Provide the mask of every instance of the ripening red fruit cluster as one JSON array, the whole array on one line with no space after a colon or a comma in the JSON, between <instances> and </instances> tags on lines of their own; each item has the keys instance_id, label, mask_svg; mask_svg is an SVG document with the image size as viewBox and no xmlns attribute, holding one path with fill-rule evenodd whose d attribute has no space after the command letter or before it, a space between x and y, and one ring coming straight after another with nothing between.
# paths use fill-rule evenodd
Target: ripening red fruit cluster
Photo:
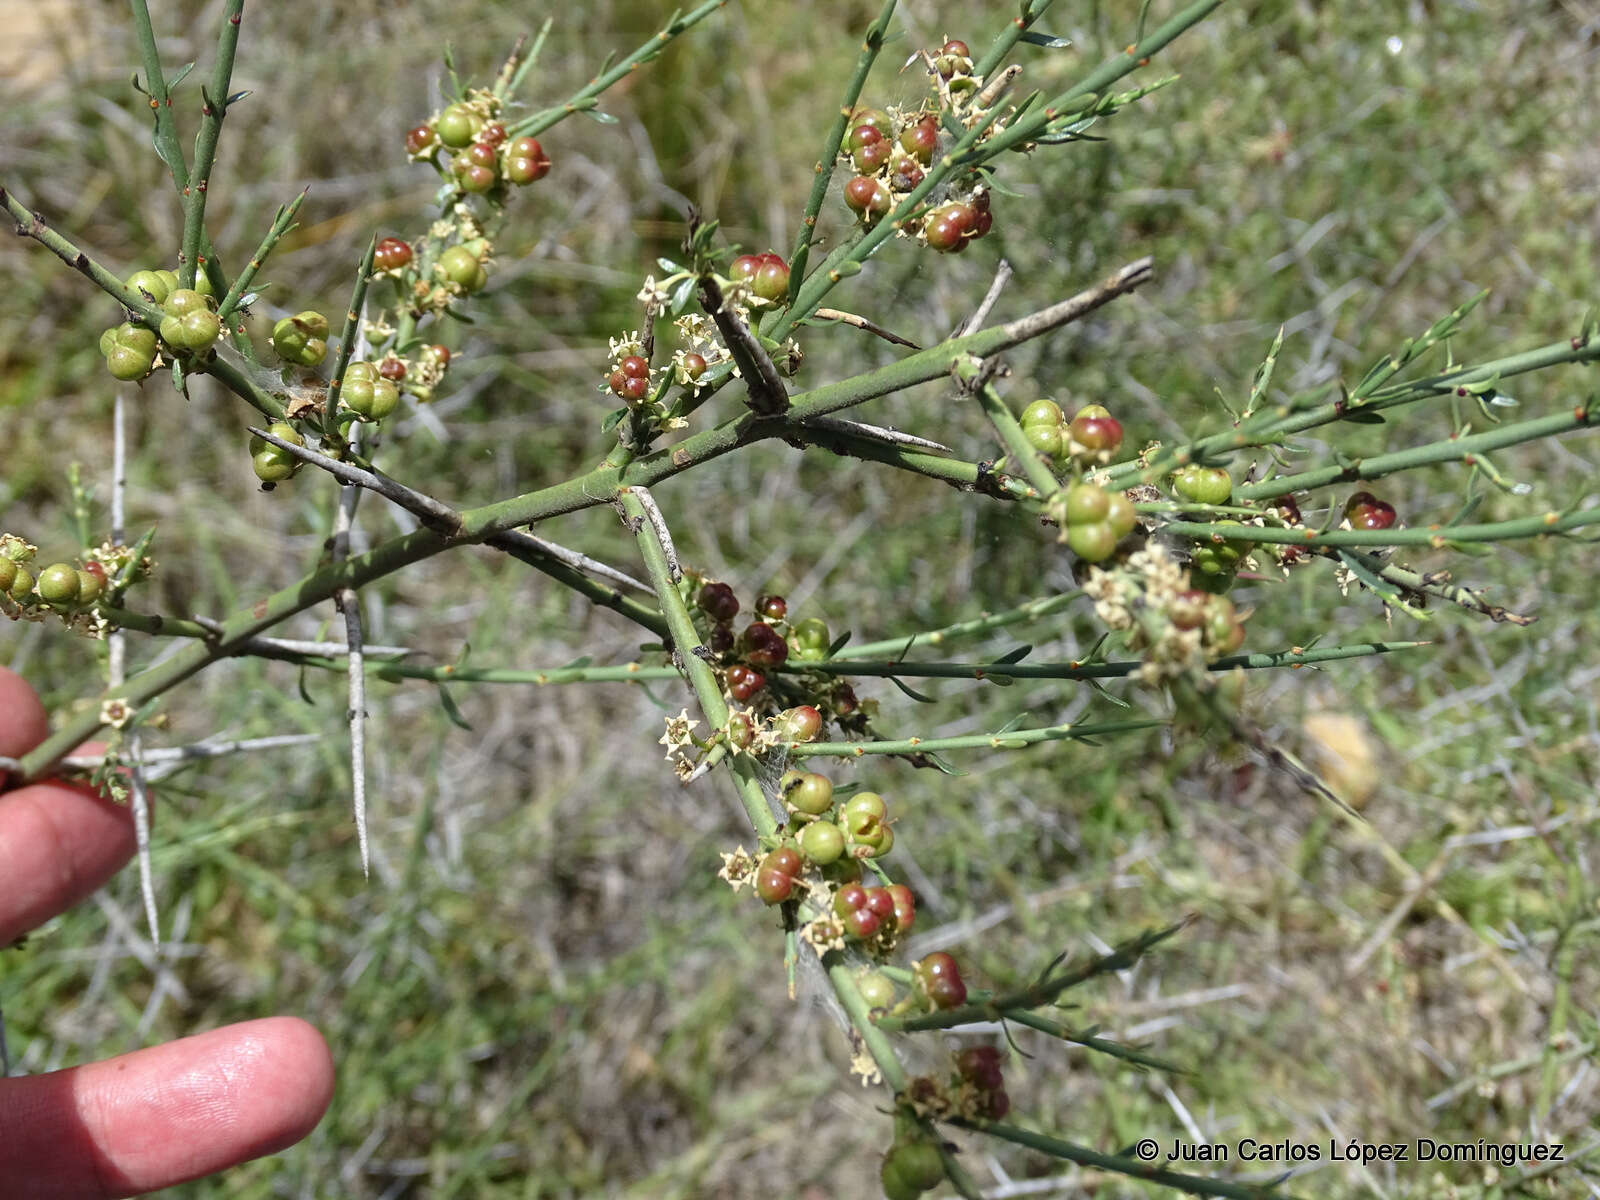
<instances>
[{"instance_id":1,"label":"ripening red fruit cluster","mask_svg":"<svg viewBox=\"0 0 1600 1200\"><path fill-rule=\"evenodd\" d=\"M882 935L889 938L909 930L915 919L914 901L908 888L903 885L867 887L859 883L847 883L835 893L832 903L832 911L843 927L847 938L868 943Z\"/></svg>"},{"instance_id":2,"label":"ripening red fruit cluster","mask_svg":"<svg viewBox=\"0 0 1600 1200\"><path fill-rule=\"evenodd\" d=\"M550 171L550 159L535 137L510 137L505 124L487 119L468 104L452 104L434 117L431 123L414 127L406 134L405 145L410 158L444 164L443 151L455 151L448 161L449 172L463 191L479 195L490 191L504 182L521 187L544 177Z\"/></svg>"},{"instance_id":3,"label":"ripening red fruit cluster","mask_svg":"<svg viewBox=\"0 0 1600 1200\"><path fill-rule=\"evenodd\" d=\"M1346 503L1343 514L1354 530L1379 531L1390 528L1396 523L1397 515L1393 506L1377 498L1371 492L1361 491L1352 495Z\"/></svg>"},{"instance_id":4,"label":"ripening red fruit cluster","mask_svg":"<svg viewBox=\"0 0 1600 1200\"><path fill-rule=\"evenodd\" d=\"M970 1097L967 1107L973 1116L994 1120L1002 1119L1010 1111L1010 1101L1004 1085L1000 1051L995 1046L972 1046L962 1050L955 1057L956 1070L961 1084Z\"/></svg>"},{"instance_id":5,"label":"ripening red fruit cluster","mask_svg":"<svg viewBox=\"0 0 1600 1200\"><path fill-rule=\"evenodd\" d=\"M938 113L923 111L897 117L881 110L866 108L855 110L841 152L857 173L844 184L843 200L861 223L871 226L898 205L905 196L921 185L941 146L942 134ZM926 213L919 230L928 246L942 253L960 253L970 241L988 235L993 223L988 189L968 185L969 194L953 194ZM953 64L959 57L970 69L970 57L945 55Z\"/></svg>"},{"instance_id":6,"label":"ripening red fruit cluster","mask_svg":"<svg viewBox=\"0 0 1600 1200\"><path fill-rule=\"evenodd\" d=\"M776 303L784 299L788 292L790 274L787 262L775 252L770 251L759 255L751 254L741 255L735 258L729 267L729 277L736 282L746 282L754 295L765 301Z\"/></svg>"},{"instance_id":7,"label":"ripening red fruit cluster","mask_svg":"<svg viewBox=\"0 0 1600 1200\"><path fill-rule=\"evenodd\" d=\"M636 353L621 357L607 379L607 384L613 393L630 402L642 401L650 394L650 366L646 359Z\"/></svg>"}]
</instances>

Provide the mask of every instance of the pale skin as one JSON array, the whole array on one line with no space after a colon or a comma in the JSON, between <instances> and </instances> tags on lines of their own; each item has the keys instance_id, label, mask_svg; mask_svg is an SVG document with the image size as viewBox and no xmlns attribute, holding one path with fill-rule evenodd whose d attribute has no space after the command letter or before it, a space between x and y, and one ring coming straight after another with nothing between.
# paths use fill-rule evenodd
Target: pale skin
<instances>
[{"instance_id":1,"label":"pale skin","mask_svg":"<svg viewBox=\"0 0 1600 1200\"><path fill-rule=\"evenodd\" d=\"M328 1047L314 1027L295 1017L274 1017L239 1023L110 1059L43 1075L0 1079L0 1195L49 1200L134 1196L201 1177L288 1147L311 1132L331 1100L334 1072ZM89 896L128 860L135 846L129 810L83 786L47 782L0 793L0 947ZM0 667L0 755L18 756L45 739L48 716L35 693L20 677Z\"/></svg>"}]
</instances>

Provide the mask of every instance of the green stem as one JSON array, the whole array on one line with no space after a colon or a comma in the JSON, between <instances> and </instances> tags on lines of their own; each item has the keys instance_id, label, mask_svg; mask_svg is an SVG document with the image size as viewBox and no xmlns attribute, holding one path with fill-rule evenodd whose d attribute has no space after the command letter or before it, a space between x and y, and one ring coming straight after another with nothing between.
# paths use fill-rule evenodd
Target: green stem
<instances>
[{"instance_id":1,"label":"green stem","mask_svg":"<svg viewBox=\"0 0 1600 1200\"><path fill-rule=\"evenodd\" d=\"M1019 464L1032 486L1046 497L1053 496L1061 490L1061 483L1049 466L1046 458L1030 444L1019 422L992 384L986 382L976 388L973 393L1007 450L1008 462ZM963 381L970 383L977 377L982 365L974 360L968 360L956 368L956 372Z\"/></svg>"},{"instance_id":2,"label":"green stem","mask_svg":"<svg viewBox=\"0 0 1600 1200\"><path fill-rule=\"evenodd\" d=\"M1230 1198L1234 1200L1293 1200L1292 1196L1273 1187L1262 1187L1188 1175L1163 1169L1132 1158L1102 1153L1066 1140L1003 1123L952 1118L950 1123L1020 1145L1063 1160L1178 1190L1192 1195Z\"/></svg>"},{"instance_id":3,"label":"green stem","mask_svg":"<svg viewBox=\"0 0 1600 1200\"><path fill-rule=\"evenodd\" d=\"M985 53L974 63L973 74L983 79L1003 63L1017 43L1032 27L1050 6L1053 0L1025 0L1020 14L1010 20Z\"/></svg>"},{"instance_id":4,"label":"green stem","mask_svg":"<svg viewBox=\"0 0 1600 1200\"><path fill-rule=\"evenodd\" d=\"M224 321L231 315L280 239L294 227L294 220L310 189L304 189L289 204L278 209L271 227L245 267L237 277L218 307L218 314Z\"/></svg>"},{"instance_id":5,"label":"green stem","mask_svg":"<svg viewBox=\"0 0 1600 1200\"><path fill-rule=\"evenodd\" d=\"M669 566L665 552L638 496L627 487L618 494L621 506L640 549L650 583L655 591L673 643L675 662L693 690L704 717L714 731L726 726L730 711L698 633ZM757 774L754 761L747 755L734 755L729 765L743 807L756 833L770 838L778 828Z\"/></svg>"},{"instance_id":6,"label":"green stem","mask_svg":"<svg viewBox=\"0 0 1600 1200\"><path fill-rule=\"evenodd\" d=\"M1158 718L1086 725L1064 725L1041 728L1012 730L1004 733L964 735L939 738L914 737L893 741L790 743L785 748L790 758L827 757L859 757L871 754L899 755L978 748L1015 749L1042 742L1072 739L1089 739L1166 725L1167 721Z\"/></svg>"},{"instance_id":7,"label":"green stem","mask_svg":"<svg viewBox=\"0 0 1600 1200\"><path fill-rule=\"evenodd\" d=\"M841 146L849 130L849 123L866 80L881 50L897 0L886 0L878 17L866 31L852 76L846 87L839 112L824 139L823 152L815 166L815 175L790 263L790 302L794 300L802 284L818 217L835 169Z\"/></svg>"},{"instance_id":8,"label":"green stem","mask_svg":"<svg viewBox=\"0 0 1600 1200\"><path fill-rule=\"evenodd\" d=\"M1273 496L1356 480L1368 481L1417 467L1457 461L1471 464L1476 455L1600 424L1600 406L1590 402L1566 412L1498 427L1481 433L1444 439L1422 446L1289 475L1275 477L1234 488L1234 496L1243 499Z\"/></svg>"},{"instance_id":9,"label":"green stem","mask_svg":"<svg viewBox=\"0 0 1600 1200\"><path fill-rule=\"evenodd\" d=\"M1220 539L1251 542L1313 546L1385 546L1418 545L1444 549L1455 543L1486 543L1559 534L1600 522L1600 507L1565 513L1549 512L1540 515L1492 523L1375 531L1290 529L1284 528L1175 522L1164 527L1167 531L1193 540Z\"/></svg>"},{"instance_id":10,"label":"green stem","mask_svg":"<svg viewBox=\"0 0 1600 1200\"><path fill-rule=\"evenodd\" d=\"M1083 595L1079 589L1033 600L1012 608L931 630L855 645L846 645L829 661L834 663L857 658L870 658L887 654L905 655L916 644L939 646L949 639L981 635L1015 624L1030 622L1064 611Z\"/></svg>"},{"instance_id":11,"label":"green stem","mask_svg":"<svg viewBox=\"0 0 1600 1200\"><path fill-rule=\"evenodd\" d=\"M841 455L879 463L946 483L963 491L984 493L998 499L1039 501L1044 498L1037 489L1017 476L995 470L989 464L965 461L874 438L869 435L813 425L792 426L790 436L808 444L815 445Z\"/></svg>"},{"instance_id":12,"label":"green stem","mask_svg":"<svg viewBox=\"0 0 1600 1200\"><path fill-rule=\"evenodd\" d=\"M360 263L350 303L345 316L339 347L333 366L323 418L324 438L337 444L343 441L339 434L339 398L346 370L361 331L361 314L372 270L376 241L375 235L369 241Z\"/></svg>"},{"instance_id":13,"label":"green stem","mask_svg":"<svg viewBox=\"0 0 1600 1200\"><path fill-rule=\"evenodd\" d=\"M153 330L158 330L163 313L160 307L152 304L136 290L125 285L122 280L46 223L41 216L30 211L7 189L0 187L0 202L17 223L17 232L39 242L72 268L84 275L124 306L141 324Z\"/></svg>"},{"instance_id":14,"label":"green stem","mask_svg":"<svg viewBox=\"0 0 1600 1200\"><path fill-rule=\"evenodd\" d=\"M228 105L232 73L242 18L243 0L228 0L224 13L217 54L209 89L202 94L202 120L196 143L194 166L185 195L185 216L179 270L179 283L182 288L193 288L205 234L204 216L211 174L222 125Z\"/></svg>"},{"instance_id":15,"label":"green stem","mask_svg":"<svg viewBox=\"0 0 1600 1200\"><path fill-rule=\"evenodd\" d=\"M611 68L592 79L560 106L541 110L521 119L508 128L508 135L512 137L537 135L575 113L594 108L599 95L642 65L654 58L673 40L691 27L726 5L729 0L707 0L687 14L677 16L641 46Z\"/></svg>"}]
</instances>

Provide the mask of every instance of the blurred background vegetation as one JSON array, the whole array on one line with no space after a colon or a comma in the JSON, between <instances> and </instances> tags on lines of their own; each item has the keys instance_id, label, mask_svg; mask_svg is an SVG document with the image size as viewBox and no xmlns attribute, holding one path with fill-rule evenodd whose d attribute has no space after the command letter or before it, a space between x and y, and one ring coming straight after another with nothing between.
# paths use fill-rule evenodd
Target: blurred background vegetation
<instances>
[{"instance_id":1,"label":"blurred background vegetation","mask_svg":"<svg viewBox=\"0 0 1600 1200\"><path fill-rule=\"evenodd\" d=\"M373 878L362 881L347 804L343 679L240 660L216 666L170 698L160 743L284 732L324 733L316 748L195 769L161 786L154 857L169 957L151 958L132 874L0 960L0 989L14 1062L42 1071L248 1016L297 1012L327 1033L341 1070L333 1111L301 1147L171 1194L202 1197L868 1196L889 1134L882 1096L847 1077L844 1039L819 1008L786 1000L776 922L714 880L718 852L748 837L730 791L714 780L680 790L653 750L674 687L454 688L471 733L449 724L430 686L373 686ZM950 948L995 985L1191 912L1198 922L1136 969L1083 990L1072 1018L1193 1069L1169 1078L1024 1036L1007 1076L1020 1114L1101 1150L1138 1139L1560 1139L1571 1156L1597 1137L1593 850L1597 775L1595 550L1532 542L1450 565L1538 623L1520 630L1441 610L1426 625L1339 590L1324 568L1244 584L1252 648L1394 636L1434 643L1407 655L1249 679L1244 711L1366 805L1359 834L1242 752L1174 731L967 759L959 779L883 761L856 772L904 812L894 857L923 905L916 949ZM1011 396L1106 402L1139 442L1219 423L1281 325L1285 389L1351 375L1483 287L1494 289L1455 342L1457 359L1488 358L1572 335L1595 292L1597 7L1590 2L1261 0L1229 6L1149 68L1183 78L1097 130L1107 141L1045 149L1013 163L993 236L956 260L890 247L839 301L923 343L943 335L977 303L1002 256L1017 270L996 317L1040 307L1141 253L1155 255L1157 283L1014 357ZM789 249L822 135L875 2L730 5L604 100L617 125L572 118L544 138L556 170L523 197L476 324L448 335L461 356L445 393L384 456L388 470L451 502L477 503L558 479L599 455L605 337L638 326L638 283L683 236L668 189L689 198L749 250ZM231 112L210 204L215 242L237 264L284 201L309 184L301 225L271 264L257 322L307 306L337 311L368 235L419 230L432 188L400 143L437 100L444 44L480 78L543 12L490 0L357 3L249 9L235 81L255 94ZM1009 508L853 462L761 445L657 489L685 561L868 639L930 627L1072 584L1051 536ZM117 269L172 265L181 219L128 80L138 60L122 7L102 0L34 0L0 46L0 181ZM329 530L329 490L310 476L264 495L248 469L244 406L203 385L188 403L152 379L132 407L131 527L158 526L158 572L140 608L224 615L304 571ZM62 558L75 552L65 472L76 461L105 497L112 387L94 346L116 309L35 244L0 242L0 523ZM638 632L491 551L437 557L366 590L370 636L452 659L526 668L637 657ZM991 729L1021 707L1043 722L1120 712L1088 688L938 683L932 708L880 686L884 730L927 734ZM553 103L655 29L670 5L599 0L558 14L529 100ZM1579 1167L1507 1191L1503 1170L1325 1165L1296 1189L1317 1196L1590 1196ZM1043 26L1073 47L1019 54L1033 86L1066 80L1132 40L1132 0L1061 0ZM1488 498L1484 521L1595 498L1596 442L1577 437L1504 456L1497 465L1533 493ZM915 97L903 56L948 34L986 45L1011 6L908 0L866 98ZM0 656L63 708L99 691L98 647L29 625L0 631ZM1147 1188L967 1139L972 1170L999 1196L1146 1196ZM996 453L979 412L932 384L862 412L981 457ZM218 4L179 0L156 13L166 63L210 62ZM830 381L890 354L882 344L838 328L808 334L802 383ZM1440 469L1383 488L1411 525L1454 513L1466 476ZM633 552L603 508L540 531L629 567ZM1440 437L1449 414L1419 408L1406 421L1341 433L1352 454ZM1024 631L1038 659L1073 657L1099 636L1086 607ZM1530 416L1580 399L1591 380L1573 369L1513 385ZM396 517L369 502L363 536L391 536ZM326 608L281 632L328 635ZM1165 711L1161 698L1116 685L1136 708Z\"/></svg>"}]
</instances>

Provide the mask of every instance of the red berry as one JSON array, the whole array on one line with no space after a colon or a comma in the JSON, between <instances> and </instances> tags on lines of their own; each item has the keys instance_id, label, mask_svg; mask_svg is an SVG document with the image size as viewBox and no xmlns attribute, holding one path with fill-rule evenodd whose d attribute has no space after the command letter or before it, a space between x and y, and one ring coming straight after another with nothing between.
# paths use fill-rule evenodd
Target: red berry
<instances>
[{"instance_id":1,"label":"red berry","mask_svg":"<svg viewBox=\"0 0 1600 1200\"><path fill-rule=\"evenodd\" d=\"M473 144L466 150L464 156L469 164L476 166L493 168L497 165L498 155L495 146L489 143L480 141Z\"/></svg>"},{"instance_id":2,"label":"red berry","mask_svg":"<svg viewBox=\"0 0 1600 1200\"><path fill-rule=\"evenodd\" d=\"M108 576L103 565L97 561L91 560L84 564L83 570L96 579L102 587L108 582Z\"/></svg>"},{"instance_id":3,"label":"red berry","mask_svg":"<svg viewBox=\"0 0 1600 1200\"><path fill-rule=\"evenodd\" d=\"M727 669L727 684L731 697L742 703L747 701L764 687L766 682L764 675L742 664L736 664Z\"/></svg>"},{"instance_id":4,"label":"red berry","mask_svg":"<svg viewBox=\"0 0 1600 1200\"><path fill-rule=\"evenodd\" d=\"M881 110L867 108L859 108L852 115L852 126L856 128L863 126L872 126L887 136L892 131L893 123L889 115Z\"/></svg>"},{"instance_id":5,"label":"red berry","mask_svg":"<svg viewBox=\"0 0 1600 1200\"><path fill-rule=\"evenodd\" d=\"M848 684L838 684L831 695L831 703L834 713L838 716L847 716L855 712L859 703L852 686Z\"/></svg>"},{"instance_id":6,"label":"red berry","mask_svg":"<svg viewBox=\"0 0 1600 1200\"><path fill-rule=\"evenodd\" d=\"M684 372L691 381L699 379L708 368L707 360L698 353L691 352L684 355L682 362Z\"/></svg>"},{"instance_id":7,"label":"red berry","mask_svg":"<svg viewBox=\"0 0 1600 1200\"><path fill-rule=\"evenodd\" d=\"M965 1002L967 993L957 965L953 957L947 953L937 952L927 956L917 963L914 969L917 980L924 993L936 1008L946 1009L956 1007Z\"/></svg>"},{"instance_id":8,"label":"red berry","mask_svg":"<svg viewBox=\"0 0 1600 1200\"><path fill-rule=\"evenodd\" d=\"M423 355L431 360L441 368L447 368L451 358L451 352L447 347L441 344L433 344L424 348Z\"/></svg>"},{"instance_id":9,"label":"red berry","mask_svg":"<svg viewBox=\"0 0 1600 1200\"><path fill-rule=\"evenodd\" d=\"M924 225L924 232L929 246L937 251L946 253L959 252L964 249L976 216L976 211L966 204L955 203L942 206L928 216Z\"/></svg>"},{"instance_id":10,"label":"red berry","mask_svg":"<svg viewBox=\"0 0 1600 1200\"><path fill-rule=\"evenodd\" d=\"M753 278L762 266L762 256L747 254L736 257L730 265L729 277L735 281L741 281Z\"/></svg>"},{"instance_id":11,"label":"red berry","mask_svg":"<svg viewBox=\"0 0 1600 1200\"><path fill-rule=\"evenodd\" d=\"M893 154L893 144L887 139L861 146L852 155L853 163L857 170L864 174L873 174L889 162Z\"/></svg>"},{"instance_id":12,"label":"red berry","mask_svg":"<svg viewBox=\"0 0 1600 1200\"><path fill-rule=\"evenodd\" d=\"M788 656L788 645L782 636L771 626L763 622L755 622L746 628L741 638L745 651L745 656L753 666L770 668L783 665Z\"/></svg>"},{"instance_id":13,"label":"red berry","mask_svg":"<svg viewBox=\"0 0 1600 1200\"><path fill-rule=\"evenodd\" d=\"M551 161L536 139L524 137L514 139L505 146L507 162L506 173L513 184L524 185L543 178L551 169Z\"/></svg>"},{"instance_id":14,"label":"red berry","mask_svg":"<svg viewBox=\"0 0 1600 1200\"><path fill-rule=\"evenodd\" d=\"M739 602L731 586L721 582L706 582L699 590L696 597L697 606L715 621L730 621L739 611Z\"/></svg>"},{"instance_id":15,"label":"red berry","mask_svg":"<svg viewBox=\"0 0 1600 1200\"><path fill-rule=\"evenodd\" d=\"M863 941L871 938L876 935L883 923L880 915L868 908L863 907L849 911L842 919L847 935Z\"/></svg>"},{"instance_id":16,"label":"red berry","mask_svg":"<svg viewBox=\"0 0 1600 1200\"><path fill-rule=\"evenodd\" d=\"M840 918L845 917L851 912L864 908L868 900L868 889L858 883L850 883L836 890L832 904L833 913Z\"/></svg>"},{"instance_id":17,"label":"red berry","mask_svg":"<svg viewBox=\"0 0 1600 1200\"><path fill-rule=\"evenodd\" d=\"M756 611L762 617L772 621L776 621L784 619L787 613L786 599L780 595L768 594L758 597L756 604Z\"/></svg>"},{"instance_id":18,"label":"red berry","mask_svg":"<svg viewBox=\"0 0 1600 1200\"><path fill-rule=\"evenodd\" d=\"M412 261L413 253L408 243L396 237L385 237L379 241L374 251L374 265L380 270L391 270L405 267Z\"/></svg>"},{"instance_id":19,"label":"red berry","mask_svg":"<svg viewBox=\"0 0 1600 1200\"><path fill-rule=\"evenodd\" d=\"M408 131L405 138L405 145L408 153L412 155L420 155L434 146L437 141L436 133L427 125L419 125Z\"/></svg>"},{"instance_id":20,"label":"red berry","mask_svg":"<svg viewBox=\"0 0 1600 1200\"><path fill-rule=\"evenodd\" d=\"M885 140L885 134L876 125L862 124L855 127L850 133L846 142L846 147L852 154L868 145L875 145Z\"/></svg>"},{"instance_id":21,"label":"red berry","mask_svg":"<svg viewBox=\"0 0 1600 1200\"><path fill-rule=\"evenodd\" d=\"M822 720L820 712L812 706L802 705L780 712L774 722L774 731L781 740L791 742L810 742L816 739L822 729Z\"/></svg>"},{"instance_id":22,"label":"red berry","mask_svg":"<svg viewBox=\"0 0 1600 1200\"><path fill-rule=\"evenodd\" d=\"M1396 522L1396 510L1386 502L1378 499L1369 492L1362 491L1351 495L1345 506L1345 515L1354 528L1375 531L1390 528Z\"/></svg>"},{"instance_id":23,"label":"red berry","mask_svg":"<svg viewBox=\"0 0 1600 1200\"><path fill-rule=\"evenodd\" d=\"M619 365L620 369L625 376L632 378L647 378L649 374L649 363L640 355L630 355L623 358Z\"/></svg>"},{"instance_id":24,"label":"red berry","mask_svg":"<svg viewBox=\"0 0 1600 1200\"><path fill-rule=\"evenodd\" d=\"M945 42L941 50L944 54L971 58L970 50L964 41L953 39Z\"/></svg>"},{"instance_id":25,"label":"red berry","mask_svg":"<svg viewBox=\"0 0 1600 1200\"><path fill-rule=\"evenodd\" d=\"M789 279L789 269L786 262L777 254L769 253L762 256L762 264L753 277L752 285L756 295L773 302L781 301L787 294Z\"/></svg>"},{"instance_id":26,"label":"red berry","mask_svg":"<svg viewBox=\"0 0 1600 1200\"><path fill-rule=\"evenodd\" d=\"M925 166L930 164L939 144L939 129L936 120L930 116L912 125L908 125L902 132L899 139L900 144L903 149Z\"/></svg>"},{"instance_id":27,"label":"red berry","mask_svg":"<svg viewBox=\"0 0 1600 1200\"><path fill-rule=\"evenodd\" d=\"M1080 415L1074 417L1069 427L1073 439L1089 450L1116 452L1123 440L1123 428L1115 418L1108 416Z\"/></svg>"},{"instance_id":28,"label":"red berry","mask_svg":"<svg viewBox=\"0 0 1600 1200\"><path fill-rule=\"evenodd\" d=\"M378 373L382 378L397 382L404 379L407 373L406 364L397 358L387 357L379 364Z\"/></svg>"},{"instance_id":29,"label":"red berry","mask_svg":"<svg viewBox=\"0 0 1600 1200\"><path fill-rule=\"evenodd\" d=\"M625 388L629 378L619 369L611 372L607 378L607 385L612 392L620 397L626 395Z\"/></svg>"},{"instance_id":30,"label":"red berry","mask_svg":"<svg viewBox=\"0 0 1600 1200\"><path fill-rule=\"evenodd\" d=\"M847 206L864 219L869 221L889 211L892 201L888 190L879 180L867 175L857 175L845 185L844 195Z\"/></svg>"},{"instance_id":31,"label":"red berry","mask_svg":"<svg viewBox=\"0 0 1600 1200\"><path fill-rule=\"evenodd\" d=\"M804 860L798 851L788 846L782 846L768 854L763 860L761 865L784 873L791 876L797 876L804 868Z\"/></svg>"},{"instance_id":32,"label":"red berry","mask_svg":"<svg viewBox=\"0 0 1600 1200\"><path fill-rule=\"evenodd\" d=\"M984 1045L967 1047L956 1055L956 1068L961 1077L988 1091L1003 1090L1003 1081L1000 1052L995 1046Z\"/></svg>"},{"instance_id":33,"label":"red berry","mask_svg":"<svg viewBox=\"0 0 1600 1200\"><path fill-rule=\"evenodd\" d=\"M716 654L725 654L733 648L734 642L734 637L731 625L726 622L718 622L711 631L706 644Z\"/></svg>"},{"instance_id":34,"label":"red berry","mask_svg":"<svg viewBox=\"0 0 1600 1200\"><path fill-rule=\"evenodd\" d=\"M491 146L498 146L505 141L508 132L503 124L496 122L484 127L479 136L482 142Z\"/></svg>"},{"instance_id":35,"label":"red berry","mask_svg":"<svg viewBox=\"0 0 1600 1200\"><path fill-rule=\"evenodd\" d=\"M777 904L789 899L793 891L795 881L793 876L769 867L763 867L758 870L756 880L756 892L763 902L769 905Z\"/></svg>"},{"instance_id":36,"label":"red berry","mask_svg":"<svg viewBox=\"0 0 1600 1200\"><path fill-rule=\"evenodd\" d=\"M457 171L460 186L466 191L479 194L489 191L497 181L494 168L470 164Z\"/></svg>"},{"instance_id":37,"label":"red berry","mask_svg":"<svg viewBox=\"0 0 1600 1200\"><path fill-rule=\"evenodd\" d=\"M633 401L643 400L650 393L650 382L647 377L624 377L621 395L626 399Z\"/></svg>"},{"instance_id":38,"label":"red berry","mask_svg":"<svg viewBox=\"0 0 1600 1200\"><path fill-rule=\"evenodd\" d=\"M885 889L891 897L897 928L902 934L912 928L915 920L915 906L914 897L909 888L901 884L892 884Z\"/></svg>"},{"instance_id":39,"label":"red berry","mask_svg":"<svg viewBox=\"0 0 1600 1200\"><path fill-rule=\"evenodd\" d=\"M895 917L896 908L893 896L886 887L875 887L869 889L866 903L864 909L873 912L883 921Z\"/></svg>"}]
</instances>

